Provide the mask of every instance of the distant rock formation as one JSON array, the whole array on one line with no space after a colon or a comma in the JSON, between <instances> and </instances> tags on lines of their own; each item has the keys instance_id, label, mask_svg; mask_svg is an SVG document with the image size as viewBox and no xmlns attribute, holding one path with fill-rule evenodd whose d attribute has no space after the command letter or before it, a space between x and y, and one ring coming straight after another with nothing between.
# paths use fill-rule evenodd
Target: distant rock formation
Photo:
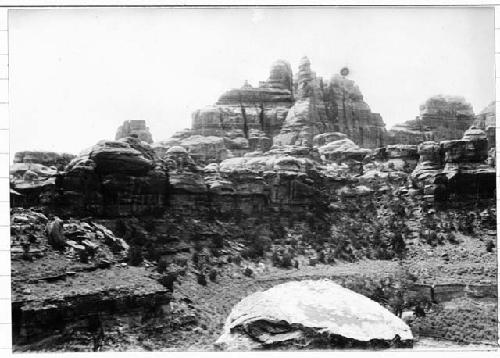
<instances>
[{"instance_id":1,"label":"distant rock formation","mask_svg":"<svg viewBox=\"0 0 500 358\"><path fill-rule=\"evenodd\" d=\"M476 117L474 121L474 126L486 132L487 137L488 141L488 148L495 147L495 141L496 135L495 137L496 117L496 106L495 102L491 102L488 106L481 111Z\"/></svg>"},{"instance_id":2,"label":"distant rock formation","mask_svg":"<svg viewBox=\"0 0 500 358\"><path fill-rule=\"evenodd\" d=\"M388 132L388 141L392 144L418 144L427 141L438 141L460 139L464 133L474 122L474 114L472 106L463 97L457 96L448 96L439 95L428 98L425 103L420 106L420 116L413 120L397 125Z\"/></svg>"},{"instance_id":3,"label":"distant rock formation","mask_svg":"<svg viewBox=\"0 0 500 358\"><path fill-rule=\"evenodd\" d=\"M15 153L13 161L15 163L21 163L40 164L47 167L54 167L58 169L64 168L70 161L76 157L75 155L67 153L62 153L43 151L22 151Z\"/></svg>"},{"instance_id":4,"label":"distant rock formation","mask_svg":"<svg viewBox=\"0 0 500 358\"><path fill-rule=\"evenodd\" d=\"M130 120L128 121L124 121L122 125L118 128L116 133L115 140L117 140L128 137L132 136L136 136L140 140L150 144L153 143L152 135L150 132L148 126L147 128L145 120Z\"/></svg>"},{"instance_id":5,"label":"distant rock formation","mask_svg":"<svg viewBox=\"0 0 500 358\"><path fill-rule=\"evenodd\" d=\"M267 152L274 146L292 145L313 147L313 137L321 134L333 132L340 132L360 147L375 148L384 145L386 133L384 123L379 114L372 113L369 107L363 100L362 94L352 80L336 75L326 83L311 70L311 63L306 56L300 62L295 80L290 64L283 60L278 60L272 64L268 80L260 82L258 87L253 87L247 82L240 88L229 90L221 95L215 104L195 111L192 116L192 127L174 134L170 139L153 144L160 157L173 145L184 147L198 164L203 165L235 157L240 157L248 153L256 151Z\"/></svg>"}]
</instances>

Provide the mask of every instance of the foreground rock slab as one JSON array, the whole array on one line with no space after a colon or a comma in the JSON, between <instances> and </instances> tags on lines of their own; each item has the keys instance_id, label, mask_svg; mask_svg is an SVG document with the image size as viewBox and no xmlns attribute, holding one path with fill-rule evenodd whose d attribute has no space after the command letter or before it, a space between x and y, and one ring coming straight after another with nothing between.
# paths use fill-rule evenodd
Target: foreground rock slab
<instances>
[{"instance_id":1,"label":"foreground rock slab","mask_svg":"<svg viewBox=\"0 0 500 358\"><path fill-rule=\"evenodd\" d=\"M241 350L269 348L316 348L334 349L338 348L411 347L413 343L413 337L410 328L400 319L380 305L368 298L343 287L329 280L307 280L303 281L294 281L278 285L268 290L255 293L245 298L234 307L226 321L223 333L216 343L217 348L228 350Z\"/></svg>"}]
</instances>

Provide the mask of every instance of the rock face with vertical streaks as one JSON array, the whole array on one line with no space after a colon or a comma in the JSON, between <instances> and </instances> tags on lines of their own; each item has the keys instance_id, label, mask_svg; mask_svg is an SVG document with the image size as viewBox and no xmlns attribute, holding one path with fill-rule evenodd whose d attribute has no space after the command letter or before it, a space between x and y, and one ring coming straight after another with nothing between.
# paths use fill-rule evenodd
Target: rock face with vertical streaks
<instances>
[{"instance_id":1,"label":"rock face with vertical streaks","mask_svg":"<svg viewBox=\"0 0 500 358\"><path fill-rule=\"evenodd\" d=\"M315 72L311 70L311 64L308 58L304 57L300 62L297 80L297 96L295 104L289 111L279 135L274 138L274 145L312 145L313 139L317 135L328 132L340 132L346 134L348 138L361 147L370 148L380 147L384 145L386 133L384 123L380 115L372 112L364 100L360 91L353 81L339 75L333 76L330 80L325 82L321 77L317 77Z\"/></svg>"}]
</instances>

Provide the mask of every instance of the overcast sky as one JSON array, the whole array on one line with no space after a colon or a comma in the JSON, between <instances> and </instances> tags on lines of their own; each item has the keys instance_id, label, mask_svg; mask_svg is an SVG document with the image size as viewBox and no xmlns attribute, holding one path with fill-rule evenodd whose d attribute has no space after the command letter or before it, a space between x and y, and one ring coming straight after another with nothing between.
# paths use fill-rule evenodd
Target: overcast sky
<instances>
[{"instance_id":1,"label":"overcast sky","mask_svg":"<svg viewBox=\"0 0 500 358\"><path fill-rule=\"evenodd\" d=\"M313 71L327 79L345 65L351 69L350 78L356 81L373 112L380 112L388 127L418 116L418 106L430 96L437 94L462 95L470 102L477 113L494 99L494 10L484 8L417 8L209 9L135 9L66 9L18 10L9 12L10 118L11 151L33 149L78 152L102 139L113 139L117 128L124 120L143 119L147 121L155 140L164 140L176 131L191 126L191 112L206 105L213 104L224 90L241 86L247 80L254 85L268 77L270 64L278 58L289 60L295 73L300 57L308 55Z\"/></svg>"}]
</instances>

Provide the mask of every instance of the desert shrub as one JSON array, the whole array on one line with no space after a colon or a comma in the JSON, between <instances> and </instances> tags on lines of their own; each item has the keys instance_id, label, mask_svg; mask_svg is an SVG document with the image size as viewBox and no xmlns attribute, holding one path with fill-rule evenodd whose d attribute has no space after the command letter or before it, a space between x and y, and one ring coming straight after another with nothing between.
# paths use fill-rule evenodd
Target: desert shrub
<instances>
[{"instance_id":1,"label":"desert shrub","mask_svg":"<svg viewBox=\"0 0 500 358\"><path fill-rule=\"evenodd\" d=\"M224 237L221 235L214 235L212 238L211 243L212 241L212 247L220 249L224 247Z\"/></svg>"},{"instance_id":2,"label":"desert shrub","mask_svg":"<svg viewBox=\"0 0 500 358\"><path fill-rule=\"evenodd\" d=\"M139 266L143 261L143 256L142 247L137 245L133 245L129 248L128 257L128 264L132 266Z\"/></svg>"},{"instance_id":3,"label":"desert shrub","mask_svg":"<svg viewBox=\"0 0 500 358\"><path fill-rule=\"evenodd\" d=\"M486 248L487 252L492 252L494 247L495 247L495 243L491 240L488 240L486 244Z\"/></svg>"},{"instance_id":4,"label":"desert shrub","mask_svg":"<svg viewBox=\"0 0 500 358\"><path fill-rule=\"evenodd\" d=\"M236 255L232 260L232 262L233 262L237 265L239 266L240 264L241 266L242 258L240 255Z\"/></svg>"},{"instance_id":5,"label":"desert shrub","mask_svg":"<svg viewBox=\"0 0 500 358\"><path fill-rule=\"evenodd\" d=\"M247 245L248 245L245 249L241 254L243 258L250 259L256 259L262 257L266 251L270 249L272 242L270 238L266 236L254 236L253 240L248 242Z\"/></svg>"},{"instance_id":6,"label":"desert shrub","mask_svg":"<svg viewBox=\"0 0 500 358\"><path fill-rule=\"evenodd\" d=\"M199 259L197 251L196 253L195 251L192 255L192 261L195 266L197 266L199 262Z\"/></svg>"},{"instance_id":7,"label":"desert shrub","mask_svg":"<svg viewBox=\"0 0 500 358\"><path fill-rule=\"evenodd\" d=\"M125 222L121 219L118 219L116 222L115 231L115 233L117 236L124 237L127 231L127 226Z\"/></svg>"},{"instance_id":8,"label":"desert shrub","mask_svg":"<svg viewBox=\"0 0 500 358\"><path fill-rule=\"evenodd\" d=\"M158 266L157 268L159 273L164 273L166 271L168 264L167 259L165 257L161 257L158 262Z\"/></svg>"},{"instance_id":9,"label":"desert shrub","mask_svg":"<svg viewBox=\"0 0 500 358\"><path fill-rule=\"evenodd\" d=\"M328 252L330 253L326 254L325 260L327 264L331 264L335 263L335 256L334 252Z\"/></svg>"},{"instance_id":10,"label":"desert shrub","mask_svg":"<svg viewBox=\"0 0 500 358\"><path fill-rule=\"evenodd\" d=\"M200 242L202 241L197 240L196 242L195 240L193 247L195 251L195 252L199 252L202 251L203 247L202 243Z\"/></svg>"},{"instance_id":11,"label":"desert shrub","mask_svg":"<svg viewBox=\"0 0 500 358\"><path fill-rule=\"evenodd\" d=\"M164 275L159 279L159 283L163 285L164 287L173 292L174 288L174 283L177 279L177 274L174 273L174 272L170 272Z\"/></svg>"},{"instance_id":12,"label":"desert shrub","mask_svg":"<svg viewBox=\"0 0 500 358\"><path fill-rule=\"evenodd\" d=\"M198 273L197 274L197 280L198 284L205 286L207 285L206 277L204 273L200 272Z\"/></svg>"},{"instance_id":13,"label":"desert shrub","mask_svg":"<svg viewBox=\"0 0 500 358\"><path fill-rule=\"evenodd\" d=\"M454 244L458 244L459 243L457 239L456 238L455 234L451 232L450 231L447 235L447 239L450 243Z\"/></svg>"},{"instance_id":14,"label":"desert shrub","mask_svg":"<svg viewBox=\"0 0 500 358\"><path fill-rule=\"evenodd\" d=\"M144 221L144 229L149 232L151 232L155 231L155 224L153 220L152 219L148 219Z\"/></svg>"},{"instance_id":15,"label":"desert shrub","mask_svg":"<svg viewBox=\"0 0 500 358\"><path fill-rule=\"evenodd\" d=\"M245 272L243 272L246 277L252 277L253 273L253 270L248 267L246 267L244 271Z\"/></svg>"},{"instance_id":16,"label":"desert shrub","mask_svg":"<svg viewBox=\"0 0 500 358\"><path fill-rule=\"evenodd\" d=\"M211 269L209 273L209 278L212 282L216 282L217 276L217 271L215 269Z\"/></svg>"},{"instance_id":17,"label":"desert shrub","mask_svg":"<svg viewBox=\"0 0 500 358\"><path fill-rule=\"evenodd\" d=\"M284 254L281 261L281 267L286 268L288 268L292 266L292 258L291 254L287 252L287 253Z\"/></svg>"},{"instance_id":18,"label":"desert shrub","mask_svg":"<svg viewBox=\"0 0 500 358\"><path fill-rule=\"evenodd\" d=\"M221 253L220 249L212 247L211 249L210 247L210 252L213 256L217 258L221 257Z\"/></svg>"},{"instance_id":19,"label":"desert shrub","mask_svg":"<svg viewBox=\"0 0 500 358\"><path fill-rule=\"evenodd\" d=\"M276 267L280 265L280 258L277 252L275 251L273 251L271 261L272 259L272 265Z\"/></svg>"},{"instance_id":20,"label":"desert shrub","mask_svg":"<svg viewBox=\"0 0 500 358\"><path fill-rule=\"evenodd\" d=\"M324 251L322 249L320 252L319 250L318 257L318 261L324 264L325 262L326 264L326 256Z\"/></svg>"}]
</instances>

